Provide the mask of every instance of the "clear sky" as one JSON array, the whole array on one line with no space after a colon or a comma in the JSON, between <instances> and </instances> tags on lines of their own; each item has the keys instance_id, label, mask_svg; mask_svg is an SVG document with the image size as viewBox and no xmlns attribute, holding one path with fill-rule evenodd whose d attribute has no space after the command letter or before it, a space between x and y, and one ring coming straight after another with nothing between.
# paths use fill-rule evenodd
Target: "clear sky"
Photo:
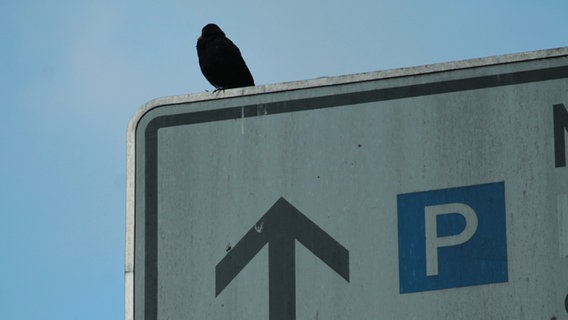
<instances>
[{"instance_id":1,"label":"clear sky","mask_svg":"<svg viewBox=\"0 0 568 320\"><path fill-rule=\"evenodd\" d=\"M282 1L250 0L185 1L173 0L158 1L62 0L56 1L0 0L0 98L2 111L0 169L0 314L2 319L122 319L124 311L124 276L126 129L131 116L144 102L157 97L200 92L213 89L199 71L195 49L196 39L205 23L216 22L240 48L258 85L403 67L568 46L568 0L481 0L477 1L447 0L418 1L414 0Z\"/></svg>"}]
</instances>

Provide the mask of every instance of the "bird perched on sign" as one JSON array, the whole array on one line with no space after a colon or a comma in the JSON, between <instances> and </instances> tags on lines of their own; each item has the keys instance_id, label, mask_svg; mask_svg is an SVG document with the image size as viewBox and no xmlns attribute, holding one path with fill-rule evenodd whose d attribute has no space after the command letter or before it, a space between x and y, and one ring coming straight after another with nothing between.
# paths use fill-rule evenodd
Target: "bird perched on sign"
<instances>
[{"instance_id":1,"label":"bird perched on sign","mask_svg":"<svg viewBox=\"0 0 568 320\"><path fill-rule=\"evenodd\" d=\"M199 37L196 45L200 68L206 79L218 90L250 86L254 86L254 80L237 46L231 40L226 37L224 32L215 24L207 24L202 30L201 36Z\"/></svg>"}]
</instances>

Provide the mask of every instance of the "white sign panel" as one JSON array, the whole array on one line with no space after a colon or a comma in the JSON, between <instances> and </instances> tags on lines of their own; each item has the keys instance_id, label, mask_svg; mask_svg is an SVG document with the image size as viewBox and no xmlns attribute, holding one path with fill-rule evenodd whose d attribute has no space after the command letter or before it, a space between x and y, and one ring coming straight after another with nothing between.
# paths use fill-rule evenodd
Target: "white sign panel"
<instances>
[{"instance_id":1,"label":"white sign panel","mask_svg":"<svg viewBox=\"0 0 568 320\"><path fill-rule=\"evenodd\" d=\"M342 77L167 98L150 102L133 118L129 132L126 282L126 318L132 320L195 319L265 319L269 320L340 319L565 319L568 315L568 175L566 164L566 137L568 133L568 48Z\"/></svg>"}]
</instances>

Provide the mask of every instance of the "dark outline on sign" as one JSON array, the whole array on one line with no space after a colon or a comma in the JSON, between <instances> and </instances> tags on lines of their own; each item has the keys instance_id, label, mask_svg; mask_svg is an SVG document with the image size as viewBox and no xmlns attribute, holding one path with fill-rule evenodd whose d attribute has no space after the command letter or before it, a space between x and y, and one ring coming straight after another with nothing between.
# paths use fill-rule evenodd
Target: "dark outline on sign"
<instances>
[{"instance_id":1,"label":"dark outline on sign","mask_svg":"<svg viewBox=\"0 0 568 320\"><path fill-rule=\"evenodd\" d=\"M169 127L235 119L328 108L422 96L497 87L550 80L568 78L568 66L483 76L388 88L302 99L240 106L170 115L160 116L150 120L145 129L145 209L145 281L145 304L144 308L145 320L157 320L157 298L158 290L157 257L158 244L157 239L157 169L158 129ZM167 104L161 106L184 104L188 103L177 103Z\"/></svg>"}]
</instances>

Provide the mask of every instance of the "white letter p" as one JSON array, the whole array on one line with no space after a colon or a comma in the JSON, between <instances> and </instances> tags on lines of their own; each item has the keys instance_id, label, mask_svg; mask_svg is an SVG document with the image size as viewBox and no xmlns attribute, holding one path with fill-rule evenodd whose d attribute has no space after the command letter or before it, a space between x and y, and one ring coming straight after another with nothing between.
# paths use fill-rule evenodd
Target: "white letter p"
<instances>
[{"instance_id":1,"label":"white letter p","mask_svg":"<svg viewBox=\"0 0 568 320\"><path fill-rule=\"evenodd\" d=\"M459 245L464 243L470 239L477 230L478 220L474 210L468 205L461 203L450 203L441 205L427 206L424 208L425 214L425 224L426 262L427 276L433 276L438 275L438 248ZM455 235L438 237L437 228L437 215L458 214L464 217L465 221L465 226L462 232Z\"/></svg>"}]
</instances>

